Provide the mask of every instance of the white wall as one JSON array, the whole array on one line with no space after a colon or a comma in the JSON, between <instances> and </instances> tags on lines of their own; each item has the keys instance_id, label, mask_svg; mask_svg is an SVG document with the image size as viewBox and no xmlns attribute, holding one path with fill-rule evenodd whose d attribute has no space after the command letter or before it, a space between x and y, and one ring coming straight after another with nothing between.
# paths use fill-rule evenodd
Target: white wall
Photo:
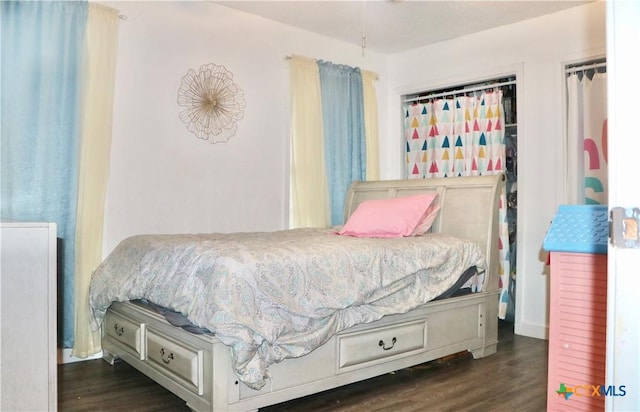
<instances>
[{"instance_id":1,"label":"white wall","mask_svg":"<svg viewBox=\"0 0 640 412\"><path fill-rule=\"evenodd\" d=\"M377 72L386 80L386 57L368 51L364 58L359 47L334 40L207 2L108 2L109 6L117 8L128 20L121 22L117 70L111 167L106 209L105 238L105 254L126 236L140 233L223 232L285 229L288 225L289 93L288 63L285 57L295 54L346 64ZM210 144L189 133L177 115L183 109L177 103L177 92L182 78L190 68L196 70L208 63L223 65L234 74L234 80L243 90L247 105L236 135L226 143ZM386 89L382 79L378 87Z\"/></svg>"},{"instance_id":2,"label":"white wall","mask_svg":"<svg viewBox=\"0 0 640 412\"><path fill-rule=\"evenodd\" d=\"M389 125L386 136L394 136L384 143L387 155L382 161L388 178L403 177L400 96L405 93L426 90L497 77L506 74L517 74L518 120L518 215L516 333L541 338L547 337L548 313L548 269L545 265L546 254L541 250L545 234L559 204L564 203L564 167L563 64L605 55L605 2L598 2L515 24L505 26L392 56L389 72L391 78L388 101Z\"/></svg>"}]
</instances>

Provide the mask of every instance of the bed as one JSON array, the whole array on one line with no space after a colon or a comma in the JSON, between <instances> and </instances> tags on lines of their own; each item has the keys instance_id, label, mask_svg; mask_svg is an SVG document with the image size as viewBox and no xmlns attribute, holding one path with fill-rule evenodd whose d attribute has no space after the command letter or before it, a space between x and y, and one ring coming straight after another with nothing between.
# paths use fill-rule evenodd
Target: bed
<instances>
[{"instance_id":1,"label":"bed","mask_svg":"<svg viewBox=\"0 0 640 412\"><path fill-rule=\"evenodd\" d=\"M261 234L160 235L136 237L123 241L94 274L89 300L95 327L102 327L104 359L111 363L120 358L183 399L191 409L199 411L248 411L330 389L467 350L477 359L495 353L497 346L498 302L498 250L497 213L502 175L418 180L398 180L352 183L345 200L345 221L364 202L376 199L392 199L436 193L439 210L428 235L398 239L365 239L337 235L331 230L304 229ZM249 245L264 250L252 267L258 268L252 278L242 278L242 288L231 262L248 260L247 251L235 248L236 242L248 239ZM329 249L330 260L313 256L303 261L307 272L303 278L293 276L292 266L300 265L301 253L297 247L308 237L315 246L304 254L324 249L324 242L340 242L335 250ZM220 273L234 272L233 277L217 276L214 283L195 269L177 283L164 272L185 271L187 267L200 267L209 259ZM459 275L465 273L479 284L476 292L442 298L461 286ZM463 251L458 254L448 251L423 253L422 242L435 244L462 243ZM438 270L455 272L455 276L434 275L416 267L421 260L440 261ZM169 322L163 307L169 307L187 315L182 320ZM378 256L357 248L384 243L385 252ZM288 294L296 298L283 313L276 297ZM146 265L150 246L160 256L154 266ZM363 293L355 300L342 290L358 288ZM199 293L189 296L185 284L197 284ZM291 255L279 257L279 242L283 242ZM136 266L111 256L120 254L141 264ZM208 291L215 294L216 305L206 306ZM202 246L212 245L229 251L229 256ZM385 269L372 282L371 267ZM296 294L302 281L312 293ZM329 271L340 272L340 276L327 275ZM410 278L398 273L413 272ZM105 272L111 272L114 278L106 278ZM146 284L153 277L158 283ZM350 253L342 258L343 249Z\"/></svg>"}]
</instances>

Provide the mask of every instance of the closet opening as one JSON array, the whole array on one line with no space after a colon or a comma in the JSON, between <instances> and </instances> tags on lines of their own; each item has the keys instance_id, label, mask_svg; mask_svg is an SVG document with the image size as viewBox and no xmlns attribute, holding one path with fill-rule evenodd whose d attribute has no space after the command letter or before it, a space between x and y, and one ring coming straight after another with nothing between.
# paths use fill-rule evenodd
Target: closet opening
<instances>
[{"instance_id":1,"label":"closet opening","mask_svg":"<svg viewBox=\"0 0 640 412\"><path fill-rule=\"evenodd\" d=\"M515 319L517 235L517 123L516 76L507 76L483 81L456 85L440 89L422 90L402 96L403 129L404 137L405 177L409 179L439 177L472 176L503 173L507 177L500 203L499 218L500 228L499 251L500 297L499 318L512 323Z\"/></svg>"}]
</instances>

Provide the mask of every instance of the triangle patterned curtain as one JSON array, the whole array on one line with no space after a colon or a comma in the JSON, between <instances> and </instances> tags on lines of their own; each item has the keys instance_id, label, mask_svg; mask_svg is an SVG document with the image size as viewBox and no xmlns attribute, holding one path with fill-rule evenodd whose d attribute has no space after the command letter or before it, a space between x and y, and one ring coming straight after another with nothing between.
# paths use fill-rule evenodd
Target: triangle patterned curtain
<instances>
[{"instance_id":1,"label":"triangle patterned curtain","mask_svg":"<svg viewBox=\"0 0 640 412\"><path fill-rule=\"evenodd\" d=\"M475 176L504 173L505 151L504 116L502 102L502 91L498 89L491 92L483 92L477 95L438 99L422 103L409 103L404 106L405 159L408 179L439 177L464 176ZM503 188L499 204L499 268L501 293L499 318L505 319L509 297L510 266L509 253L509 234L505 193ZM478 290L482 279L471 288Z\"/></svg>"}]
</instances>

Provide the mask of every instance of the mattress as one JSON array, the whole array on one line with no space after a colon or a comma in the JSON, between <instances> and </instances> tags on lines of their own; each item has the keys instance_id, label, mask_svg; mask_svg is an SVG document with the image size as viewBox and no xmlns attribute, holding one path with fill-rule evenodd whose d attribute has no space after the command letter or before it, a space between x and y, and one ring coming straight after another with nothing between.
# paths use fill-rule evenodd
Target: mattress
<instances>
[{"instance_id":1,"label":"mattress","mask_svg":"<svg viewBox=\"0 0 640 412\"><path fill-rule=\"evenodd\" d=\"M137 305L145 308L163 316L167 322L176 327L181 328L188 332L199 335L203 334L216 335L211 331L204 327L199 326L191 322L188 317L181 313L154 303L145 299L139 299L131 302ZM472 267L463 272L456 283L443 293L437 297L433 299L434 301L446 299L452 297L462 296L473 293L471 287L465 286L473 276L477 276L477 267Z\"/></svg>"}]
</instances>

